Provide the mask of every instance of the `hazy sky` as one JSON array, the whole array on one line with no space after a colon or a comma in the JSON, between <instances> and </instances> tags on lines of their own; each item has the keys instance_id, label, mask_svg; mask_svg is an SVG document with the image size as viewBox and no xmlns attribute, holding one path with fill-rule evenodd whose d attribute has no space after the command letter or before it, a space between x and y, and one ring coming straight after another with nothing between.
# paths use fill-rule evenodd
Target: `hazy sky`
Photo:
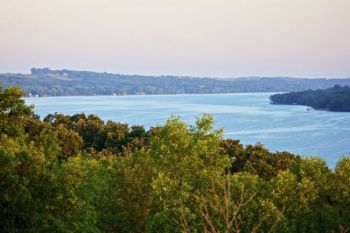
<instances>
[{"instance_id":1,"label":"hazy sky","mask_svg":"<svg viewBox=\"0 0 350 233\"><path fill-rule=\"evenodd\" d=\"M29 72L30 67L45 67L114 72L119 73L160 75L165 74L225 77L252 76L335 77L350 77L350 0L0 0L0 72Z\"/></svg>"}]
</instances>

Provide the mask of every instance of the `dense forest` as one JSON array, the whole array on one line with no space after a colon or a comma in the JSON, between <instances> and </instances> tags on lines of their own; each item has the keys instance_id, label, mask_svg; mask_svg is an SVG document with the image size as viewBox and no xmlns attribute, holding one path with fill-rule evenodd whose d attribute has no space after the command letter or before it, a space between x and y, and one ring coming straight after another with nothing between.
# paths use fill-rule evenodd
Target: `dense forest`
<instances>
[{"instance_id":1,"label":"dense forest","mask_svg":"<svg viewBox=\"0 0 350 233\"><path fill-rule=\"evenodd\" d=\"M320 109L332 111L343 112L350 112L350 86L345 86L343 87L339 85L335 85L334 87L322 90L323 89L313 90L309 90L298 92L293 92L281 94L277 94L270 96L271 103L274 104L289 104L289 105L293 104L309 106L315 109Z\"/></svg>"},{"instance_id":2,"label":"dense forest","mask_svg":"<svg viewBox=\"0 0 350 233\"><path fill-rule=\"evenodd\" d=\"M259 77L222 79L218 78L200 78L176 76L152 76L130 75L67 70L51 70L47 68L39 69L34 67L29 74L0 74L0 81L4 88L17 85L21 87L25 92L27 96L65 96L88 95L111 95L164 94L181 94L186 93L190 94L199 93L205 94L216 93L257 92L279 92L300 91L310 89L326 88L334 86L335 84L346 85L350 85L350 79L309 79L278 77L270 78Z\"/></svg>"},{"instance_id":3,"label":"dense forest","mask_svg":"<svg viewBox=\"0 0 350 233\"><path fill-rule=\"evenodd\" d=\"M187 125L178 118L172 117L163 125L146 130L141 126L109 121L105 122L95 115L76 114L71 116L53 113L41 120L33 111L33 106L27 106L22 98L24 94L18 87L0 88L0 232L126 232L243 232L330 232L348 232L350 225L350 157L342 157L334 169L328 168L324 160L316 157L302 157L286 152L270 152L261 144L242 146L238 140L224 139L222 130L213 130L213 119L209 114L198 118L195 125Z\"/></svg>"}]
</instances>

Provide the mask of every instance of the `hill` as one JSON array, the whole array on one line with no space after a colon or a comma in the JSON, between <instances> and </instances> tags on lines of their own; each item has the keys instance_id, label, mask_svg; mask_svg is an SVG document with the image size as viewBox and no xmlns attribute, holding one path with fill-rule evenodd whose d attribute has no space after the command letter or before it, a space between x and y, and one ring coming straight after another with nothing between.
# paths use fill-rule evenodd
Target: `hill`
<instances>
[{"instance_id":1,"label":"hill","mask_svg":"<svg viewBox=\"0 0 350 233\"><path fill-rule=\"evenodd\" d=\"M47 68L32 68L30 74L0 74L0 81L4 88L10 86L19 85L26 93L26 95L51 96L82 95L103 95L150 94L179 94L186 93L190 94L199 93L203 94L218 93L253 92L279 92L300 91L309 89L324 88L331 87L336 84L345 85L350 85L350 79L308 79L280 77L260 77L238 78L227 79L213 78L204 78L177 76L153 76L131 75L68 70L51 70Z\"/></svg>"}]
</instances>

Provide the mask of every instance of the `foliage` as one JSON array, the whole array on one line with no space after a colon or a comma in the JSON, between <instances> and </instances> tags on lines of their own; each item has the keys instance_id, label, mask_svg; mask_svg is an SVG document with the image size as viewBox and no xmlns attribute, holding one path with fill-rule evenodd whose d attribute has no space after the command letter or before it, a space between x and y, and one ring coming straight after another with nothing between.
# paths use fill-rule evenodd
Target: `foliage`
<instances>
[{"instance_id":1,"label":"foliage","mask_svg":"<svg viewBox=\"0 0 350 233\"><path fill-rule=\"evenodd\" d=\"M32 106L26 106L24 100L21 98L24 94L19 87L11 87L3 90L0 84L0 133L8 134L12 136L18 134L20 134L23 127L23 121L27 118L32 114Z\"/></svg>"},{"instance_id":2,"label":"foliage","mask_svg":"<svg viewBox=\"0 0 350 233\"><path fill-rule=\"evenodd\" d=\"M1 123L0 128L0 232L188 232L346 232L350 226L350 160L347 156L340 159L334 171L329 169L321 158L301 157L285 152L271 153L260 144L244 146L237 140L224 139L222 130L213 130L213 117L204 114L192 127L172 116L164 125L145 130L142 126L134 126L112 121L105 122L93 115L78 114L70 116L55 113L49 115L42 121L33 114L31 106L26 106L21 98L23 94L17 87L4 90L0 88Z\"/></svg>"},{"instance_id":3,"label":"foliage","mask_svg":"<svg viewBox=\"0 0 350 233\"><path fill-rule=\"evenodd\" d=\"M271 100L273 104L293 104L310 106L315 109L322 109L331 111L344 112L350 112L350 86L345 86L343 87L339 85L335 85L334 87L323 90L317 89L319 90L310 90L298 92L294 92L282 94L277 94L270 96L270 100Z\"/></svg>"}]
</instances>

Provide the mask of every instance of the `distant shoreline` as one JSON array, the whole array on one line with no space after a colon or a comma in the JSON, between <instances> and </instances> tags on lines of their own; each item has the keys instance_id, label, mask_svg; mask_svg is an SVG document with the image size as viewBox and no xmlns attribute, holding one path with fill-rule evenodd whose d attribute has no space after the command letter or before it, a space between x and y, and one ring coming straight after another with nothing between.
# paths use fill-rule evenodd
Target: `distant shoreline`
<instances>
[{"instance_id":1,"label":"distant shoreline","mask_svg":"<svg viewBox=\"0 0 350 233\"><path fill-rule=\"evenodd\" d=\"M39 97L46 96L103 96L114 95L118 96L127 95L138 95L203 94L250 93L289 92L302 91L310 89L323 89L331 87L337 84L342 85L350 85L350 78L332 79L315 79L299 78L277 77L257 77L235 78L213 78L203 77L169 76L171 75L157 76L129 75L68 70L56 70L33 68L30 74L0 74L0 82L4 88L19 85L29 98L29 96Z\"/></svg>"},{"instance_id":2,"label":"distant shoreline","mask_svg":"<svg viewBox=\"0 0 350 233\"><path fill-rule=\"evenodd\" d=\"M271 94L286 93L284 92L234 92L230 93L192 93L172 94L149 94L139 95L135 94L121 95L68 95L52 96L50 95L34 97L32 95L31 97L27 96L23 97L26 99L47 98L58 97L133 97L152 96L185 96L204 95L202 96L209 95L223 95L242 94Z\"/></svg>"}]
</instances>

